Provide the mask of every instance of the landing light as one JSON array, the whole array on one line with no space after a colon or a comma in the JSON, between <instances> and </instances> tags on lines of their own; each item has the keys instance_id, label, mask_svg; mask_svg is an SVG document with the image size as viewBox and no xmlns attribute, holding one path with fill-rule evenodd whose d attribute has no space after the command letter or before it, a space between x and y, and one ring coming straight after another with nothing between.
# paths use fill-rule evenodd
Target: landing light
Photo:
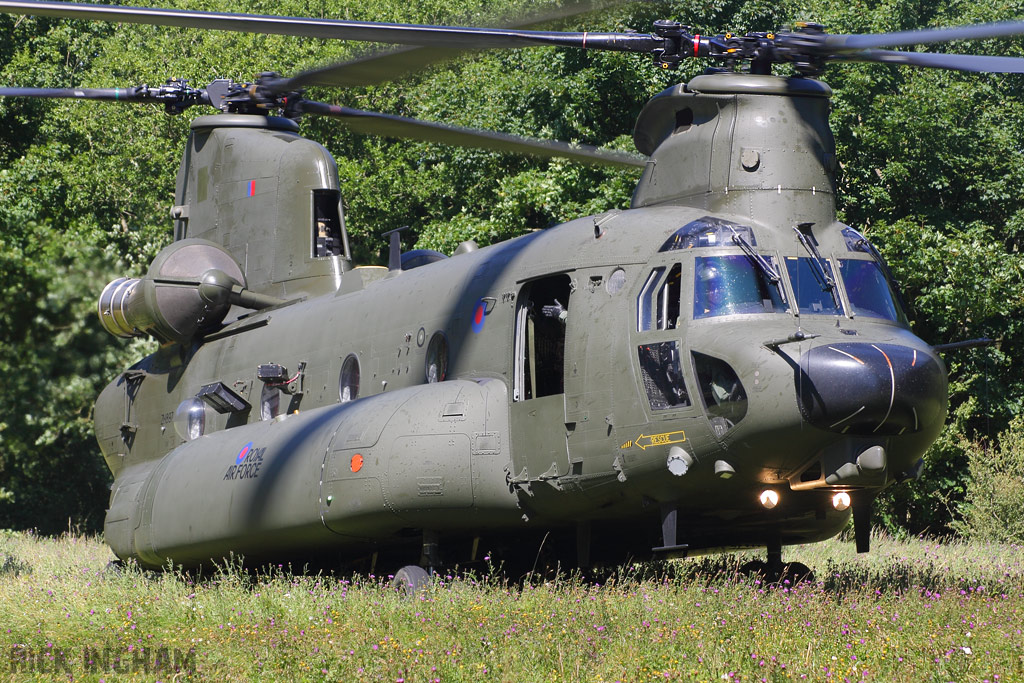
<instances>
[{"instance_id":1,"label":"landing light","mask_svg":"<svg viewBox=\"0 0 1024 683\"><path fill-rule=\"evenodd\" d=\"M838 511L844 511L850 507L851 503L851 499L849 494L845 492L837 492L832 499L832 506Z\"/></svg>"},{"instance_id":2,"label":"landing light","mask_svg":"<svg viewBox=\"0 0 1024 683\"><path fill-rule=\"evenodd\" d=\"M767 489L762 491L759 498L761 505L767 509L772 509L777 506L779 499L779 495L775 490Z\"/></svg>"}]
</instances>

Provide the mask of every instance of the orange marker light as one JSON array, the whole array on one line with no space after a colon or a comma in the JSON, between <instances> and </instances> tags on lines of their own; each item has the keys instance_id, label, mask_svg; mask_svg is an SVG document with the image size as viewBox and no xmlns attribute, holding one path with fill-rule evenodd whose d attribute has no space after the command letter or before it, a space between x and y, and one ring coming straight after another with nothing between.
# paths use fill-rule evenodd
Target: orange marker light
<instances>
[{"instance_id":1,"label":"orange marker light","mask_svg":"<svg viewBox=\"0 0 1024 683\"><path fill-rule=\"evenodd\" d=\"M358 454L353 455L351 459L350 468L353 473L360 471L364 463L363 455L356 453Z\"/></svg>"}]
</instances>

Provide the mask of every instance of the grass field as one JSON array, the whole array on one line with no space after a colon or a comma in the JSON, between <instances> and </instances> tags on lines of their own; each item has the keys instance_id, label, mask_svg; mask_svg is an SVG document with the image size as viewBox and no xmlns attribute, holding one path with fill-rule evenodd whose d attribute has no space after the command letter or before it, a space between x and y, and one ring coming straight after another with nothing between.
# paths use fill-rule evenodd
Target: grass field
<instances>
[{"instance_id":1,"label":"grass field","mask_svg":"<svg viewBox=\"0 0 1024 683\"><path fill-rule=\"evenodd\" d=\"M199 582L173 573L105 572L110 552L97 538L68 535L56 540L0 530L0 680L170 681L174 680L445 681L783 681L1024 681L1024 547L874 539L872 554L858 557L850 544L838 541L785 549L784 560L802 560L816 571L817 583L771 588L734 574L743 557L725 556L677 563L670 579L625 575L598 587L571 578L512 587L497 579L443 577L417 599L402 599L376 578L299 577L283 570L257 576L229 567Z\"/></svg>"}]
</instances>

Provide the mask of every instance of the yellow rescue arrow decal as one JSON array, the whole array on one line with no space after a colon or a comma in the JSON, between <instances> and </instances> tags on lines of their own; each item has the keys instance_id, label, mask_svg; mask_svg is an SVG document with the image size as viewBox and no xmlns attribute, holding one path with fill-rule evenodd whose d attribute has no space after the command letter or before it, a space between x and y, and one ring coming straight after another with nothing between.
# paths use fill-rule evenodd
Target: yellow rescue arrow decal
<instances>
[{"instance_id":1,"label":"yellow rescue arrow decal","mask_svg":"<svg viewBox=\"0 0 1024 683\"><path fill-rule=\"evenodd\" d=\"M643 435L642 433L634 440L633 444L644 450L649 447L663 445L686 442L686 439L684 430L670 432L653 435Z\"/></svg>"}]
</instances>

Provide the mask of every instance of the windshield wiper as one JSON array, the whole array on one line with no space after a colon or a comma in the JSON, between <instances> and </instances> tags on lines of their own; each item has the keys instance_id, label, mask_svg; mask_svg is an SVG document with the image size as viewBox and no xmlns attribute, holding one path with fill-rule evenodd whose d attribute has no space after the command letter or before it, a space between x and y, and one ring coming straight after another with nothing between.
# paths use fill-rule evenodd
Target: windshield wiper
<instances>
[{"instance_id":1,"label":"windshield wiper","mask_svg":"<svg viewBox=\"0 0 1024 683\"><path fill-rule=\"evenodd\" d=\"M783 302L786 302L786 294L782 284L781 276L768 259L757 253L746 239L733 227L729 226L733 233L732 240L744 253L750 260L754 262L773 286L775 286Z\"/></svg>"},{"instance_id":2,"label":"windshield wiper","mask_svg":"<svg viewBox=\"0 0 1024 683\"><path fill-rule=\"evenodd\" d=\"M771 264L761 255L754 251L752 247L738 231L731 226L727 226L732 230L733 235L732 240L749 258L755 262L772 284L778 286L781 281L781 277Z\"/></svg>"},{"instance_id":3,"label":"windshield wiper","mask_svg":"<svg viewBox=\"0 0 1024 683\"><path fill-rule=\"evenodd\" d=\"M813 223L803 223L798 226L794 226L798 239L805 249L811 256L814 267L812 271L823 291L828 291L832 296L835 306L839 309L840 303L837 294L836 283L829 273L824 259L818 250L812 238L807 233Z\"/></svg>"}]
</instances>

